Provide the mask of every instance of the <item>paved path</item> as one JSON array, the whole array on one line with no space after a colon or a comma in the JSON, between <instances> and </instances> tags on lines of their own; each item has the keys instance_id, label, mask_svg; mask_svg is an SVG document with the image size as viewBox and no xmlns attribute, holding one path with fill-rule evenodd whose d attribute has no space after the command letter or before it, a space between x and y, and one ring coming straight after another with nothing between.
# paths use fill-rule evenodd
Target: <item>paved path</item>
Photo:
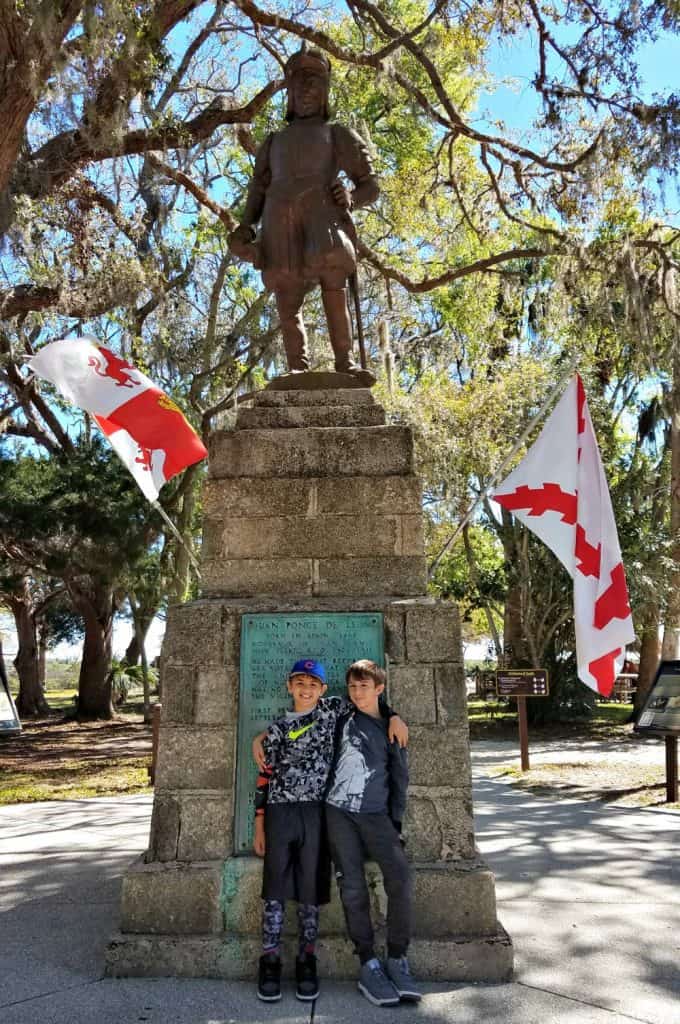
<instances>
[{"instance_id":1,"label":"paved path","mask_svg":"<svg viewBox=\"0 0 680 1024\"><path fill-rule=\"evenodd\" d=\"M252 985L190 980L102 979L103 950L117 920L119 879L127 863L146 845L150 811L149 796L24 805L0 809L0 1021L4 1024L213 1024L274 1022L288 1024L313 1020L315 1024L368 1024L389 1019L440 1024L609 1024L640 1021L650 1024L680 1024L680 813L624 809L567 799L554 803L519 792L504 780L487 778L485 766L511 757L510 745L475 744L475 800L478 844L496 872L500 919L513 937L516 953L516 980L506 985L429 986L422 1005L381 1011L362 1000L351 984L326 983L312 1012L286 993L281 1003L269 1008L255 1000Z\"/></svg>"}]
</instances>

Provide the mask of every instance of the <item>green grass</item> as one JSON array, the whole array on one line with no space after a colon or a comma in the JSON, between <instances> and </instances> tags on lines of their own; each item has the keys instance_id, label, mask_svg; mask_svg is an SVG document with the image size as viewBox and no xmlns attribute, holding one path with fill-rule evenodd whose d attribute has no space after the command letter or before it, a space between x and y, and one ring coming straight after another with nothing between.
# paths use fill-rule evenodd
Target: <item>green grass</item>
<instances>
[{"instance_id":1,"label":"green grass","mask_svg":"<svg viewBox=\"0 0 680 1024\"><path fill-rule=\"evenodd\" d=\"M594 722L599 722L622 725L625 724L631 713L633 708L632 703L627 704L615 702L598 702L595 707L593 714L590 720Z\"/></svg>"},{"instance_id":2,"label":"green grass","mask_svg":"<svg viewBox=\"0 0 680 1024\"><path fill-rule=\"evenodd\" d=\"M597 702L589 718L581 718L570 721L556 722L538 725L529 723L530 734L539 735L543 738L566 738L572 736L580 736L584 738L614 738L630 730L627 724L633 705L614 702ZM494 699L487 701L476 699L467 702L471 739L513 738L518 733L518 722L515 701L499 702Z\"/></svg>"},{"instance_id":3,"label":"green grass","mask_svg":"<svg viewBox=\"0 0 680 1024\"><path fill-rule=\"evenodd\" d=\"M471 700L467 704L469 720L506 719L516 719L516 708L513 703L507 702L500 702L493 698L487 701L479 699Z\"/></svg>"},{"instance_id":4,"label":"green grass","mask_svg":"<svg viewBox=\"0 0 680 1024\"><path fill-rule=\"evenodd\" d=\"M46 698L52 711L70 711L75 709L75 701L74 699L77 695L77 688L57 689L46 689Z\"/></svg>"},{"instance_id":5,"label":"green grass","mask_svg":"<svg viewBox=\"0 0 680 1024\"><path fill-rule=\"evenodd\" d=\"M45 689L45 695L48 703L52 711L66 711L73 710L75 706L74 698L77 696L78 690L77 685L71 685L67 679L64 684L54 683L48 683ZM10 690L15 701L17 700L19 687L17 678L12 679L10 676Z\"/></svg>"},{"instance_id":6,"label":"green grass","mask_svg":"<svg viewBox=\"0 0 680 1024\"><path fill-rule=\"evenodd\" d=\"M47 687L45 691L46 698L51 711L67 713L75 710L76 703L75 699L78 693L77 687ZM143 706L141 687L135 687L129 690L129 698L123 706L116 708L116 714L122 714L141 713ZM17 699L18 687L9 686L15 700ZM154 693L151 697L152 704L158 700L158 696Z\"/></svg>"},{"instance_id":7,"label":"green grass","mask_svg":"<svg viewBox=\"0 0 680 1024\"><path fill-rule=\"evenodd\" d=\"M0 771L0 805L51 800L65 800L136 793L149 790L148 757L122 759L114 758L93 763L81 760L66 761L60 765L41 771L16 772Z\"/></svg>"}]
</instances>

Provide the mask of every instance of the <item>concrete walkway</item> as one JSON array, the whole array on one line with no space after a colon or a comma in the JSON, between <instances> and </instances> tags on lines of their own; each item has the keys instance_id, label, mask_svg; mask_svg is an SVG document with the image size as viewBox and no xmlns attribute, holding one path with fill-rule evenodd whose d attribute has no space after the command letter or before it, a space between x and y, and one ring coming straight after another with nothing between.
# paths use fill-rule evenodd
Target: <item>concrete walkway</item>
<instances>
[{"instance_id":1,"label":"concrete walkway","mask_svg":"<svg viewBox=\"0 0 680 1024\"><path fill-rule=\"evenodd\" d=\"M147 796L0 807L0 1021L4 1024L211 1024L312 1021L316 1024L354 1024L392 1019L442 1024L616 1024L638 1020L652 1024L680 1024L680 813L623 809L573 800L552 802L516 791L508 781L488 778L486 767L513 756L510 745L486 743L474 745L477 842L496 873L500 919L515 941L516 980L504 985L428 986L423 1004L381 1011L362 1000L351 984L325 984L315 1007L304 1007L289 990L274 1007L257 1002L252 985L190 980L102 979L103 951L117 920L119 880L127 862L146 846L151 802ZM550 760L558 760L555 746L550 746Z\"/></svg>"}]
</instances>

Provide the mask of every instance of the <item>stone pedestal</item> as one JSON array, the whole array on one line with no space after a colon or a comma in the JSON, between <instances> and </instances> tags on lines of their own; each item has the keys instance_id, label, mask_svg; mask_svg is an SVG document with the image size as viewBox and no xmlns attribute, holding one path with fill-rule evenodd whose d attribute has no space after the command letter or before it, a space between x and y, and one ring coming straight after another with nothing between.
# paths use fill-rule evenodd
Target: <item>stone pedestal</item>
<instances>
[{"instance_id":1,"label":"stone pedestal","mask_svg":"<svg viewBox=\"0 0 680 1024\"><path fill-rule=\"evenodd\" d=\"M217 433L211 442L209 475L204 494L205 525L202 553L202 599L170 610L162 656L163 710L149 851L124 875L121 931L108 946L107 969L110 975L168 975L252 978L259 951L261 863L252 856L235 856L234 811L239 710L241 619L253 613L369 612L382 614L390 702L410 725L410 783L405 832L414 878L415 918L410 958L417 976L435 980L502 981L512 973L512 945L496 918L494 877L475 851L467 716L457 607L427 598L419 482L413 473L413 443L408 428L384 425L384 413L367 389L316 391L263 391L239 413L235 431ZM336 892L332 904L322 910L319 961L323 977L352 978L357 972ZM379 942L386 904L378 870L368 865Z\"/></svg>"}]
</instances>

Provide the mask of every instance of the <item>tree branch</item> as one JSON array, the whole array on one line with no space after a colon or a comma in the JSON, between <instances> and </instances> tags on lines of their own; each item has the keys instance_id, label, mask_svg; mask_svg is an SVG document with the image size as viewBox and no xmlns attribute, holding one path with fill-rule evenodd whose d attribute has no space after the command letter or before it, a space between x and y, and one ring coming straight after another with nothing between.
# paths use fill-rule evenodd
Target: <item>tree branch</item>
<instances>
[{"instance_id":1,"label":"tree branch","mask_svg":"<svg viewBox=\"0 0 680 1024\"><path fill-rule=\"evenodd\" d=\"M79 319L86 319L106 313L113 307L129 298L129 288L127 283L109 280L106 284L100 280L96 285L89 285L86 279L76 288L71 289L64 283L57 286L42 286L25 283L4 291L0 291L0 317L8 318L31 312L55 308L63 315Z\"/></svg>"},{"instance_id":2,"label":"tree branch","mask_svg":"<svg viewBox=\"0 0 680 1024\"><path fill-rule=\"evenodd\" d=\"M186 122L169 119L154 128L132 130L118 139L112 134L103 141L94 141L79 130L64 133L52 139L28 158L17 172L16 191L37 199L44 196L73 175L78 168L89 163L98 162L118 156L127 156L144 153L154 150L185 149L210 136L219 126L251 122L272 96L283 87L283 80L276 80L269 83L246 104L240 107L229 107L223 97L219 97L194 118Z\"/></svg>"},{"instance_id":3,"label":"tree branch","mask_svg":"<svg viewBox=\"0 0 680 1024\"><path fill-rule=\"evenodd\" d=\"M384 277L399 282L409 293L421 293L428 292L465 276L490 269L506 262L518 259L543 258L558 254L558 250L549 250L533 247L512 249L475 260L470 263L446 271L437 277L425 278L418 282L413 281L404 273L386 265L380 257L364 243L359 242L359 254L378 270Z\"/></svg>"},{"instance_id":4,"label":"tree branch","mask_svg":"<svg viewBox=\"0 0 680 1024\"><path fill-rule=\"evenodd\" d=\"M210 197L206 191L185 174L164 162L153 153L148 153L148 161L166 176L187 190L203 205L212 211L221 221L229 231L233 231L238 223L236 219L227 208L222 206Z\"/></svg>"}]
</instances>

